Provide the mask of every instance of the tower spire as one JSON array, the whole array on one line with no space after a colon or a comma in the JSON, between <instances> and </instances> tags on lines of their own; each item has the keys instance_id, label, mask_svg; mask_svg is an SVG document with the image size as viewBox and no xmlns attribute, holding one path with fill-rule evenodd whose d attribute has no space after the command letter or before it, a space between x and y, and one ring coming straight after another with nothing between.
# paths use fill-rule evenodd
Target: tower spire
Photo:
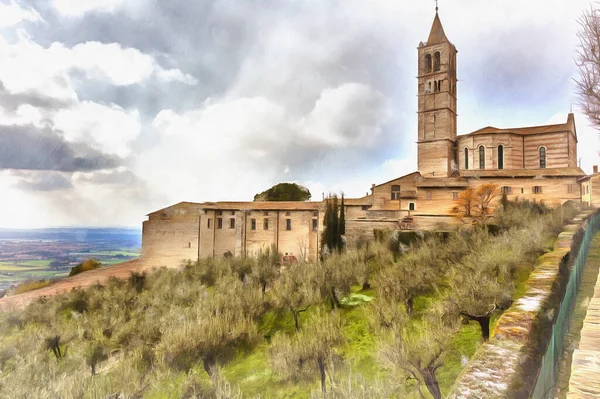
<instances>
[{"instance_id":1,"label":"tower spire","mask_svg":"<svg viewBox=\"0 0 600 399\"><path fill-rule=\"evenodd\" d=\"M435 0L436 5L435 9L436 11L436 15L438 12L438 8L439 10L438 5L438 0Z\"/></svg>"}]
</instances>

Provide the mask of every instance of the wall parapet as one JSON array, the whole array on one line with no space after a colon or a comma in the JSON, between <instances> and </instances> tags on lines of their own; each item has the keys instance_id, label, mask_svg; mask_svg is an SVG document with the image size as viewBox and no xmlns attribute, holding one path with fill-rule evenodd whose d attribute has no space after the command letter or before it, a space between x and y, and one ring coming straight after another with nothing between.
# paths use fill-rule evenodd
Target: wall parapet
<instances>
[{"instance_id":1,"label":"wall parapet","mask_svg":"<svg viewBox=\"0 0 600 399\"><path fill-rule=\"evenodd\" d=\"M511 307L500 317L490 341L480 346L457 379L449 398L459 399L466 398L531 398L543 359L551 342L555 347L553 330L570 277L578 256L587 254L586 232L589 227L589 221L592 216L598 217L598 211L593 216L591 210L580 214L569 224L565 226L559 235L552 252L542 255L527 281L527 289L524 295L513 303Z\"/></svg>"}]
</instances>

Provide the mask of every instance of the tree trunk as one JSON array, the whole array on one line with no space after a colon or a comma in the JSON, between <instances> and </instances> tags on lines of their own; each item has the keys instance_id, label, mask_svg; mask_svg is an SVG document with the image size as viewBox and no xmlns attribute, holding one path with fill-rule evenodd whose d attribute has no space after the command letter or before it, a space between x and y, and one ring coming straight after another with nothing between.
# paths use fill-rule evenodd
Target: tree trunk
<instances>
[{"instance_id":1,"label":"tree trunk","mask_svg":"<svg viewBox=\"0 0 600 399\"><path fill-rule=\"evenodd\" d=\"M482 337L484 341L488 341L490 337L490 316L486 316L482 317L478 317L474 319L479 323L481 330Z\"/></svg>"},{"instance_id":2,"label":"tree trunk","mask_svg":"<svg viewBox=\"0 0 600 399\"><path fill-rule=\"evenodd\" d=\"M341 308L341 305L337 297L337 295L333 286L331 289L331 294L333 302L337 308Z\"/></svg>"},{"instance_id":3,"label":"tree trunk","mask_svg":"<svg viewBox=\"0 0 600 399\"><path fill-rule=\"evenodd\" d=\"M325 360L320 357L319 356L317 360L320 373L321 385L323 396L324 399L326 398L326 383L325 368L324 361Z\"/></svg>"},{"instance_id":4,"label":"tree trunk","mask_svg":"<svg viewBox=\"0 0 600 399\"><path fill-rule=\"evenodd\" d=\"M442 399L440 388L434 373L430 370L426 369L421 371L427 388L430 393L434 399Z\"/></svg>"},{"instance_id":5,"label":"tree trunk","mask_svg":"<svg viewBox=\"0 0 600 399\"><path fill-rule=\"evenodd\" d=\"M206 356L205 356L203 360L203 366L205 370L210 377L214 377L213 376L215 372L216 360L215 355L211 354Z\"/></svg>"},{"instance_id":6,"label":"tree trunk","mask_svg":"<svg viewBox=\"0 0 600 399\"><path fill-rule=\"evenodd\" d=\"M408 316L412 316L413 314L414 309L413 298L411 297L409 297L406 302L406 307Z\"/></svg>"},{"instance_id":7,"label":"tree trunk","mask_svg":"<svg viewBox=\"0 0 600 399\"><path fill-rule=\"evenodd\" d=\"M295 325L295 331L298 332L299 332L299 312L298 312L293 309L291 309L292 314L293 314Z\"/></svg>"}]
</instances>

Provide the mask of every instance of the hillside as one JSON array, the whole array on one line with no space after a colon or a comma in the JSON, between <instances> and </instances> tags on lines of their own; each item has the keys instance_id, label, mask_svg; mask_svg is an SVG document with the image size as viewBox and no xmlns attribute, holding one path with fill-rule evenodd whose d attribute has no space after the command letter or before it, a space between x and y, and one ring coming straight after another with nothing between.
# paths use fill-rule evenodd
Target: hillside
<instances>
[{"instance_id":1,"label":"hillside","mask_svg":"<svg viewBox=\"0 0 600 399\"><path fill-rule=\"evenodd\" d=\"M258 259L205 260L185 265L181 270L162 269L150 274L134 272L126 279L111 278L104 283L33 302L24 311L0 313L0 397L145 397L149 398L320 397L324 388L329 398L419 397L418 391L436 397L448 392L463 365L486 336L485 323L471 321L469 315L486 315L489 328L511 301L522 293L522 284L533 267L536 257L548 247L564 222L562 212L553 212L537 204L517 203L497 212L495 229L477 227L444 235L428 235L411 243L392 233L379 243L363 243L361 248L334 255L319 264L297 264L281 269L278 255L266 250Z\"/></svg>"}]
</instances>

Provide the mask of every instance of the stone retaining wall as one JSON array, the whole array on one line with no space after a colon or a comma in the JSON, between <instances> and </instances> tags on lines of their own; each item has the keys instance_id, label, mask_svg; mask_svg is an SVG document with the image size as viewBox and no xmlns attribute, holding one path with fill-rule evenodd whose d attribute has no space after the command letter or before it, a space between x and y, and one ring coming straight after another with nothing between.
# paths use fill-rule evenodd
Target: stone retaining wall
<instances>
[{"instance_id":1,"label":"stone retaining wall","mask_svg":"<svg viewBox=\"0 0 600 399\"><path fill-rule=\"evenodd\" d=\"M491 339L480 347L459 376L449 398L528 398L535 383L542 356L545 352L551 337L554 317L560 306L569 277L570 271L573 266L587 226L587 219L592 212L581 213L571 224L565 226L558 238L553 251L542 256L527 282L527 290L523 297L519 299L500 317Z\"/></svg>"}]
</instances>

